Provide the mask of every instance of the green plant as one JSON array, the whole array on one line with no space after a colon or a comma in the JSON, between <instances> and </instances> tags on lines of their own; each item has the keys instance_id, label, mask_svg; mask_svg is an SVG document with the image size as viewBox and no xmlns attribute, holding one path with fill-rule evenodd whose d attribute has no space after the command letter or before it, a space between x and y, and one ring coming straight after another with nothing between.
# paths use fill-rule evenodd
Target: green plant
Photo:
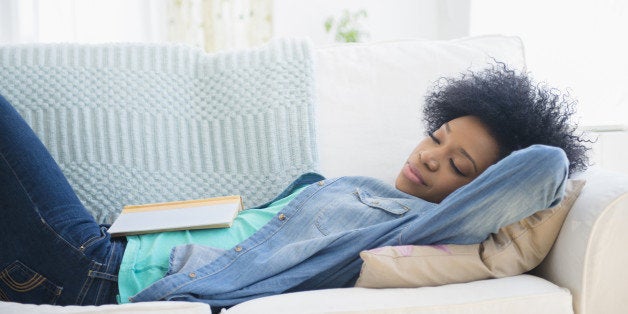
<instances>
[{"instance_id":1,"label":"green plant","mask_svg":"<svg viewBox=\"0 0 628 314\"><path fill-rule=\"evenodd\" d=\"M348 10L344 10L340 17L337 18L333 16L328 17L324 24L325 29L327 33L334 32L335 34L335 40L339 42L359 42L368 36L368 32L364 31L361 21L367 18L367 13L364 9L353 13Z\"/></svg>"}]
</instances>

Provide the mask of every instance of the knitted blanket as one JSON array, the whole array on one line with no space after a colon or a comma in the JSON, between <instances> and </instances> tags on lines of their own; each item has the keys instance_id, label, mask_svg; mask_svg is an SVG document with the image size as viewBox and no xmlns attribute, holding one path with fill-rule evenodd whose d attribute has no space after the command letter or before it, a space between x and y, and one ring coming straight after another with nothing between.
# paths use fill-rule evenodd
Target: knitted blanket
<instances>
[{"instance_id":1,"label":"knitted blanket","mask_svg":"<svg viewBox=\"0 0 628 314\"><path fill-rule=\"evenodd\" d=\"M279 40L255 49L209 54L188 46L151 44L131 45L123 44L95 45L57 44L0 46L0 91L16 108L39 136L59 165L82 202L100 223L110 223L124 205L203 198L222 195L241 194L247 207L270 200L300 174L317 169L317 154L314 134L312 49L309 41Z\"/></svg>"}]
</instances>

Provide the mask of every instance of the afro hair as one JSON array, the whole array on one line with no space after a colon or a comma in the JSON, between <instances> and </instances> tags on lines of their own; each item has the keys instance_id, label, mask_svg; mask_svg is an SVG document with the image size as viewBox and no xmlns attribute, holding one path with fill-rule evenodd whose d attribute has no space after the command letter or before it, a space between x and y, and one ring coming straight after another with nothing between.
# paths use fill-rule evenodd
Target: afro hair
<instances>
[{"instance_id":1,"label":"afro hair","mask_svg":"<svg viewBox=\"0 0 628 314\"><path fill-rule=\"evenodd\" d=\"M576 102L570 99L566 94L542 84L536 84L524 73L518 73L502 63L498 63L486 69L475 72L470 71L457 78L441 78L427 95L423 114L428 132L433 132L446 122L459 117L469 115L479 118L488 128L500 146L500 159L515 151L537 143L558 147L564 150L570 162L569 174L586 169L588 164L587 147L583 144L589 141L576 134L577 125L570 123L570 119L575 111Z\"/></svg>"}]
</instances>

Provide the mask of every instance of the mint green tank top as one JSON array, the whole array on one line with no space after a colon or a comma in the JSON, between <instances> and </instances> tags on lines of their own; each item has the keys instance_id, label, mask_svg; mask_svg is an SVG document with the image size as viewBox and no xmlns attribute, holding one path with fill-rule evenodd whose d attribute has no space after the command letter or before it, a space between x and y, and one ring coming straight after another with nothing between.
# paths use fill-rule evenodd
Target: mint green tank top
<instances>
[{"instance_id":1,"label":"mint green tank top","mask_svg":"<svg viewBox=\"0 0 628 314\"><path fill-rule=\"evenodd\" d=\"M287 204L306 187L302 187L284 198L277 200L264 209L250 209L240 212L230 228L207 229L166 232L131 236L127 236L127 244L120 267L118 282L119 290L118 303L128 303L129 298L163 277L167 272L169 265L169 256L172 249L176 246L190 244L199 244L228 250L249 237L268 222Z\"/></svg>"}]
</instances>

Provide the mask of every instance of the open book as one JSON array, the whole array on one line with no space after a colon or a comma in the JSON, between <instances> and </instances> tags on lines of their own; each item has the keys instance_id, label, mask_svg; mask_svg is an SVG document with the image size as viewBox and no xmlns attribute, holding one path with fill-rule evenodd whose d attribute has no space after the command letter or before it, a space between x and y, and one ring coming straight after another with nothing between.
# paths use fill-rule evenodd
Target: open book
<instances>
[{"instance_id":1,"label":"open book","mask_svg":"<svg viewBox=\"0 0 628 314\"><path fill-rule=\"evenodd\" d=\"M242 210L242 200L240 196L225 196L206 199L139 205L125 206L119 216L108 230L112 236L121 236L170 231L195 229L218 228L230 227L238 213Z\"/></svg>"}]
</instances>

